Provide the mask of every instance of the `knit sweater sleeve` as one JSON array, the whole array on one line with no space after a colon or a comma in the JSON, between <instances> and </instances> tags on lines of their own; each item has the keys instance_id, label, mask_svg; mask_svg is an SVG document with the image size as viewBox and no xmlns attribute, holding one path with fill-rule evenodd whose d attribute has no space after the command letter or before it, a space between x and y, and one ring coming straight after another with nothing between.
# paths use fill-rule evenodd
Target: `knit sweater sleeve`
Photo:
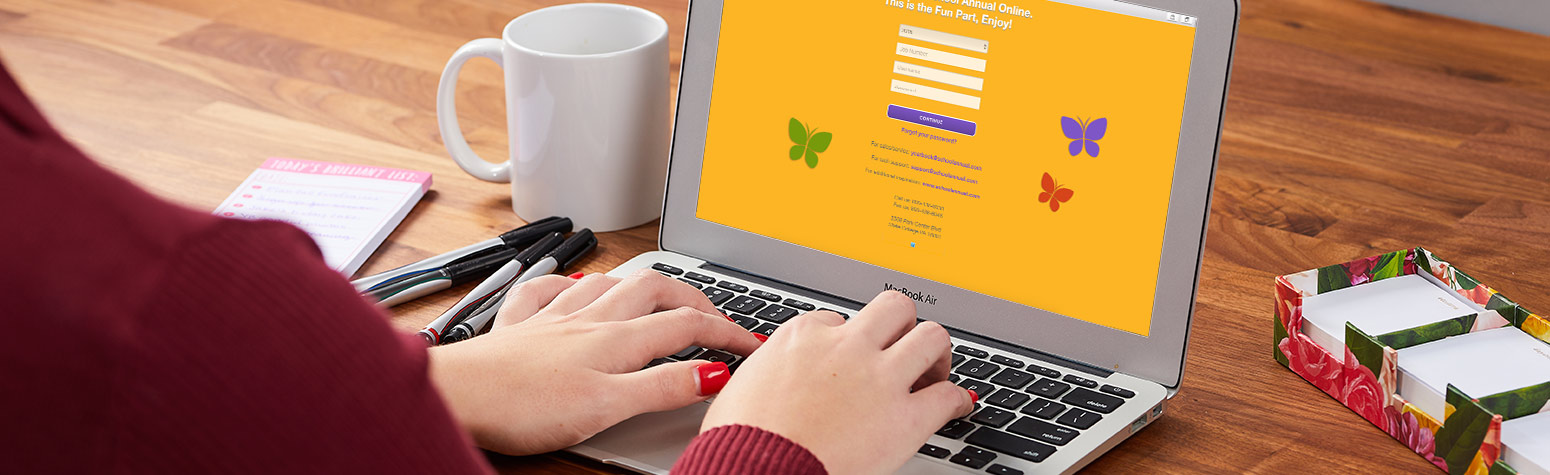
<instances>
[{"instance_id":1,"label":"knit sweater sleeve","mask_svg":"<svg viewBox=\"0 0 1550 475\"><path fill-rule=\"evenodd\" d=\"M696 437L675 464L672 471L676 475L727 474L764 475L823 475L827 473L821 462L805 448L782 436L756 427L744 425L728 425L711 429Z\"/></svg>"}]
</instances>

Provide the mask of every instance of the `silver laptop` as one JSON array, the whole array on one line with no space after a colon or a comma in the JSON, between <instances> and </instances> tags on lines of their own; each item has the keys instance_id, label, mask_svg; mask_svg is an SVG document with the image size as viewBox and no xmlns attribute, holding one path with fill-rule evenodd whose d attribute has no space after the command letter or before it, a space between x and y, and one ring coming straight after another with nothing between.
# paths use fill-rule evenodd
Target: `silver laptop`
<instances>
[{"instance_id":1,"label":"silver laptop","mask_svg":"<svg viewBox=\"0 0 1550 475\"><path fill-rule=\"evenodd\" d=\"M1162 416L1181 382L1238 13L1235 0L919 0L770 2L697 0L690 6L659 250L639 255L610 273L618 276L649 267L703 290L711 301L751 331L770 334L795 315L826 308L851 316L881 289L896 289L916 300L919 316L950 328L954 345L952 379L982 396L974 414L943 426L901 471L908 473L1064 473L1076 471ZM665 473L697 432L708 403L633 418L569 450L587 457L644 472ZM726 360L736 369L737 357L715 349L689 348L669 358Z\"/></svg>"}]
</instances>

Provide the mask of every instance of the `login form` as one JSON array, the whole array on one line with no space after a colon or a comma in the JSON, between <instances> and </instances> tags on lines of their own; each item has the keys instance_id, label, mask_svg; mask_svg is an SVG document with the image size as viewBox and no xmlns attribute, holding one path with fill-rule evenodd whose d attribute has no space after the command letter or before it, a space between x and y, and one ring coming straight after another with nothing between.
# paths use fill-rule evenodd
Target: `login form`
<instances>
[{"instance_id":1,"label":"login form","mask_svg":"<svg viewBox=\"0 0 1550 475\"><path fill-rule=\"evenodd\" d=\"M1109 0L986 2L975 0L725 1L696 214L698 218L1143 336L1148 333L1160 259L1197 17Z\"/></svg>"}]
</instances>

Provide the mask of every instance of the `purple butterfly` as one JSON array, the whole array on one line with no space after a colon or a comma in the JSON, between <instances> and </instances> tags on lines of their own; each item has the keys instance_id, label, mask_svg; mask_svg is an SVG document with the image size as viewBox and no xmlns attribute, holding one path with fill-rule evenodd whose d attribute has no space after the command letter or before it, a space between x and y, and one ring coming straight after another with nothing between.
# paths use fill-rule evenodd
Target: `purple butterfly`
<instances>
[{"instance_id":1,"label":"purple butterfly","mask_svg":"<svg viewBox=\"0 0 1550 475\"><path fill-rule=\"evenodd\" d=\"M1070 155L1075 156L1083 152L1084 146L1088 155L1095 158L1099 155L1099 145L1096 141L1102 139L1105 135L1108 123L1106 118L1099 118L1090 122L1080 122L1076 119L1062 116L1061 121L1062 129L1066 138L1071 139L1069 146Z\"/></svg>"}]
</instances>

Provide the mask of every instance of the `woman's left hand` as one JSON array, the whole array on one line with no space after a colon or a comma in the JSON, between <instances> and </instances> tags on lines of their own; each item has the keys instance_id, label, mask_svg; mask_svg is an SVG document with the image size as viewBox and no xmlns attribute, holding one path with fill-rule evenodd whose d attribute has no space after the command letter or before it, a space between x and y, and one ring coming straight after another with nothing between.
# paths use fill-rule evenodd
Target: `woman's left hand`
<instances>
[{"instance_id":1,"label":"woman's left hand","mask_svg":"<svg viewBox=\"0 0 1550 475\"><path fill-rule=\"evenodd\" d=\"M609 427L641 413L669 410L700 402L717 393L730 377L725 364L696 360L668 363L642 370L651 360L672 354L692 345L746 355L758 348L762 341L718 312L702 293L690 286L647 269L622 279L596 274L578 280L557 276L540 277L514 288L499 313L493 331L479 337L430 349L432 378L456 419L472 433L478 446L506 454L542 453L574 445Z\"/></svg>"}]
</instances>

